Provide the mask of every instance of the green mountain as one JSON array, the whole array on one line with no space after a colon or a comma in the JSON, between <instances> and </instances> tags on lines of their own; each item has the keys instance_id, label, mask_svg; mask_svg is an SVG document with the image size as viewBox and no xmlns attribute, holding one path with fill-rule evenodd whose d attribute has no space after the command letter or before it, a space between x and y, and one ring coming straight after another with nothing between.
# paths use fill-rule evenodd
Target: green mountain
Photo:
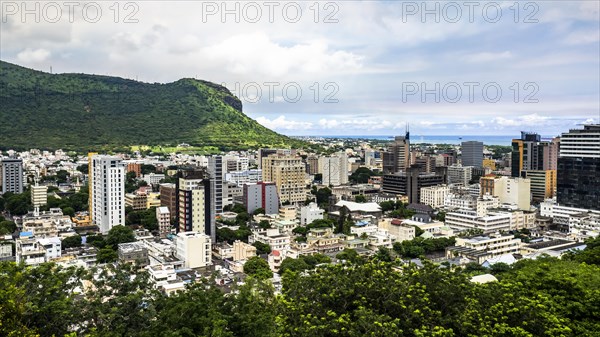
<instances>
[{"instance_id":1,"label":"green mountain","mask_svg":"<svg viewBox=\"0 0 600 337\"><path fill-rule=\"evenodd\" d=\"M227 88L205 81L190 79L182 79L172 83L146 83L115 77L81 74L51 74L26 68L0 61L0 148L28 149L32 148L82 150L116 150L138 145L161 146L175 146L183 142L201 148L214 147L222 150L243 149L272 146L277 147L301 147L307 144L273 132L242 113L242 103Z\"/></svg>"}]
</instances>

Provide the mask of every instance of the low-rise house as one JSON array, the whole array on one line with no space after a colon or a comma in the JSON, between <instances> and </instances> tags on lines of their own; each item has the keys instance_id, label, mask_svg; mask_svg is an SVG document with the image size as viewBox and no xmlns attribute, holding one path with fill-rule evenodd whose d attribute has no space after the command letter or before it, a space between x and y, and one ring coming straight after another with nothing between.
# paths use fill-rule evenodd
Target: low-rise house
<instances>
[{"instance_id":1,"label":"low-rise house","mask_svg":"<svg viewBox=\"0 0 600 337\"><path fill-rule=\"evenodd\" d=\"M129 243L123 243L118 245L118 256L120 261L124 263L130 263L139 265L144 266L149 264L148 254L148 250L142 242L131 242Z\"/></svg>"}]
</instances>

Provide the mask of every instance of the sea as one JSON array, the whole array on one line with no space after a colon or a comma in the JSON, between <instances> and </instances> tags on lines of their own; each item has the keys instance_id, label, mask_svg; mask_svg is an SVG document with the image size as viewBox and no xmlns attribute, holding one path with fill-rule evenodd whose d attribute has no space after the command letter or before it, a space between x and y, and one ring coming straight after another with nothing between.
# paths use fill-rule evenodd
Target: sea
<instances>
[{"instance_id":1,"label":"sea","mask_svg":"<svg viewBox=\"0 0 600 337\"><path fill-rule=\"evenodd\" d=\"M464 136L448 135L412 135L411 133L410 138L411 143L416 144L420 143L439 144L449 144L458 145L464 141L478 141L482 142L486 145L497 145L510 146L512 139L520 137L517 135L468 135ZM377 135L379 136L367 135L324 135L322 136L311 136L309 137L331 138L360 139L383 140L393 140L394 136Z\"/></svg>"}]
</instances>

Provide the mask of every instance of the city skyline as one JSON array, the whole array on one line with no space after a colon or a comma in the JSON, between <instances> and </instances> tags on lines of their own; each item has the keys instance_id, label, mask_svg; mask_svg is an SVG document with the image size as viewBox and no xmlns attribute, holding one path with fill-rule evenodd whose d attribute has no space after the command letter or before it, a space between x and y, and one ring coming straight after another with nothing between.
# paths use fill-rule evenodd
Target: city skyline
<instances>
[{"instance_id":1,"label":"city skyline","mask_svg":"<svg viewBox=\"0 0 600 337\"><path fill-rule=\"evenodd\" d=\"M491 6L484 16L478 7L471 20L467 15L468 8L458 4L463 15L455 20L454 10L438 2L440 9L412 7L416 2L343 2L319 3L318 9L307 2L281 2L270 19L264 6L257 23L252 21L251 9L240 3L236 14L223 14L228 8L210 7L210 3L175 2L166 7L154 2L133 2L134 7L117 10L101 2L102 14L95 23L77 7L71 24L66 7L61 17L51 16L40 1L39 22L32 15L21 17L23 8L13 8L3 3L0 59L43 71L93 73L163 83L191 77L224 84L243 100L245 113L263 125L286 135L395 135L410 123L413 134L446 135L476 135L486 128L491 136L515 134L524 129L550 135L559 134L563 128L599 121L600 68L597 61L598 29L598 2L532 2L529 8L522 3L518 10L509 3ZM302 12L295 23L290 16L297 4ZM492 103L497 87L503 91L497 103ZM420 94L439 85L438 94ZM463 92L457 102L453 103L457 88ZM497 20L492 16L496 9L503 13ZM294 104L298 87L303 93ZM291 10L285 16L281 10L284 6ZM426 15L424 10L433 9L436 14ZM258 89L263 95L255 104ZM470 87L476 89L469 98Z\"/></svg>"}]
</instances>

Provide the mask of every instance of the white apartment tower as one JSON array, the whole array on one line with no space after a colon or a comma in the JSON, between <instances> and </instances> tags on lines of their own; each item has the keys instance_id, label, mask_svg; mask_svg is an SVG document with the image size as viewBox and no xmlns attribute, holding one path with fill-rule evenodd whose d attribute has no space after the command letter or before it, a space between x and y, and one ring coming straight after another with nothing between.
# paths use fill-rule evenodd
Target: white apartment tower
<instances>
[{"instance_id":1,"label":"white apartment tower","mask_svg":"<svg viewBox=\"0 0 600 337\"><path fill-rule=\"evenodd\" d=\"M319 158L318 164L319 168L319 172L322 173L322 181L323 185L330 186L328 185L337 186L349 183L348 182L348 156L344 153L338 153L330 157L323 157Z\"/></svg>"},{"instance_id":2,"label":"white apartment tower","mask_svg":"<svg viewBox=\"0 0 600 337\"><path fill-rule=\"evenodd\" d=\"M94 224L98 226L101 233L106 234L113 226L125 224L125 166L121 159L117 157L102 155L91 155L90 176L90 201L91 205L90 212Z\"/></svg>"}]
</instances>

